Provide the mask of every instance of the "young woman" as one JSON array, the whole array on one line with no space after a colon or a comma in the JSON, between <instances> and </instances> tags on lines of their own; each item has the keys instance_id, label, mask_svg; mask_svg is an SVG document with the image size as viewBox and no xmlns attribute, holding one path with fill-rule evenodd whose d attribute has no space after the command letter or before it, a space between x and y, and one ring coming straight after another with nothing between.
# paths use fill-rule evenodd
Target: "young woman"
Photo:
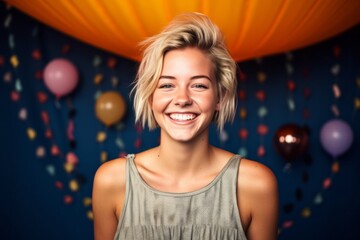
<instances>
[{"instance_id":1,"label":"young woman","mask_svg":"<svg viewBox=\"0 0 360 240\"><path fill-rule=\"evenodd\" d=\"M220 31L206 16L196 13L182 15L175 19L159 34L145 41L146 48L138 72L134 88L134 104L136 120L151 128L160 127L160 142L159 146L140 153L104 163L98 170L95 176L93 192L93 203L95 239L99 240L116 239L236 239L269 240L277 238L278 199L277 184L274 174L264 165L210 145L209 140L209 126L213 121L221 131L225 123L233 119L236 108L236 65L226 48Z\"/></svg>"}]
</instances>

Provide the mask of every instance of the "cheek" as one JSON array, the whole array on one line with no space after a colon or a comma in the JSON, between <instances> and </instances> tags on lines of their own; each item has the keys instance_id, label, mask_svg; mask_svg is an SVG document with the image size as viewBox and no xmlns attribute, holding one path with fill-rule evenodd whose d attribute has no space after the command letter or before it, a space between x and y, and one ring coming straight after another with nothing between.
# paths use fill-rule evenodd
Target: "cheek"
<instances>
[{"instance_id":1,"label":"cheek","mask_svg":"<svg viewBox=\"0 0 360 240\"><path fill-rule=\"evenodd\" d=\"M218 110L220 104L218 102L216 97L215 99L213 94L210 94L206 96L201 96L195 99L195 96L194 99L199 105L200 106L202 106L203 110Z\"/></svg>"},{"instance_id":2,"label":"cheek","mask_svg":"<svg viewBox=\"0 0 360 240\"><path fill-rule=\"evenodd\" d=\"M155 91L151 99L150 104L152 110L161 110L166 107L171 100L171 96L167 96L163 94L157 94Z\"/></svg>"}]
</instances>

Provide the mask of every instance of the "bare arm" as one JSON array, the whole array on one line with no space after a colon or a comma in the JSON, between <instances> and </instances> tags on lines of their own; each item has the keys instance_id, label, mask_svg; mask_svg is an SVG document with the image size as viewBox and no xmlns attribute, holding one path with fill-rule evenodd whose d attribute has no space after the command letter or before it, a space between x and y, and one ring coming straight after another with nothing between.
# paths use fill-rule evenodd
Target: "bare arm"
<instances>
[{"instance_id":1,"label":"bare arm","mask_svg":"<svg viewBox=\"0 0 360 240\"><path fill-rule=\"evenodd\" d=\"M239 184L238 198L240 198L240 213L242 210L247 214L248 218L244 217L246 222L246 235L249 240L273 240L277 239L278 223L278 190L276 177L270 169L259 163L251 161L247 161L247 166L240 170L239 179L244 181ZM244 172L244 176L240 175Z\"/></svg>"},{"instance_id":2,"label":"bare arm","mask_svg":"<svg viewBox=\"0 0 360 240\"><path fill-rule=\"evenodd\" d=\"M118 220L117 216L121 210L122 204L124 200L125 190L125 160L121 159L113 160L102 165L97 171L94 180L92 198L92 204L94 216L94 232L95 240L113 240L117 228Z\"/></svg>"}]
</instances>

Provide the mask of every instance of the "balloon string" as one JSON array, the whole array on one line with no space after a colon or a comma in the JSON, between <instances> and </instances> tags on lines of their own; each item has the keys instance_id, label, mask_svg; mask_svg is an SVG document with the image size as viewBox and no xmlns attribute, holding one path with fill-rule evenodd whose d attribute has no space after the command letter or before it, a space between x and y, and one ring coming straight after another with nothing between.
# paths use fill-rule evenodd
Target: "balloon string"
<instances>
[{"instance_id":1,"label":"balloon string","mask_svg":"<svg viewBox=\"0 0 360 240\"><path fill-rule=\"evenodd\" d=\"M55 101L54 104L55 102L55 107L58 109L62 108L61 107L60 98L56 97Z\"/></svg>"}]
</instances>

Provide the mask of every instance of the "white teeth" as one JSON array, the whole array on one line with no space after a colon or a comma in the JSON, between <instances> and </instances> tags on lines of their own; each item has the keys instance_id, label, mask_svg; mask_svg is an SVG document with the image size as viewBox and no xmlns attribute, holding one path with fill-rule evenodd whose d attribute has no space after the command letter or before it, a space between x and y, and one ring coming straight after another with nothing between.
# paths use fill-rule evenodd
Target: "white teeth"
<instances>
[{"instance_id":1,"label":"white teeth","mask_svg":"<svg viewBox=\"0 0 360 240\"><path fill-rule=\"evenodd\" d=\"M197 116L194 114L170 114L170 118L174 120L186 121L187 120L192 120Z\"/></svg>"}]
</instances>

